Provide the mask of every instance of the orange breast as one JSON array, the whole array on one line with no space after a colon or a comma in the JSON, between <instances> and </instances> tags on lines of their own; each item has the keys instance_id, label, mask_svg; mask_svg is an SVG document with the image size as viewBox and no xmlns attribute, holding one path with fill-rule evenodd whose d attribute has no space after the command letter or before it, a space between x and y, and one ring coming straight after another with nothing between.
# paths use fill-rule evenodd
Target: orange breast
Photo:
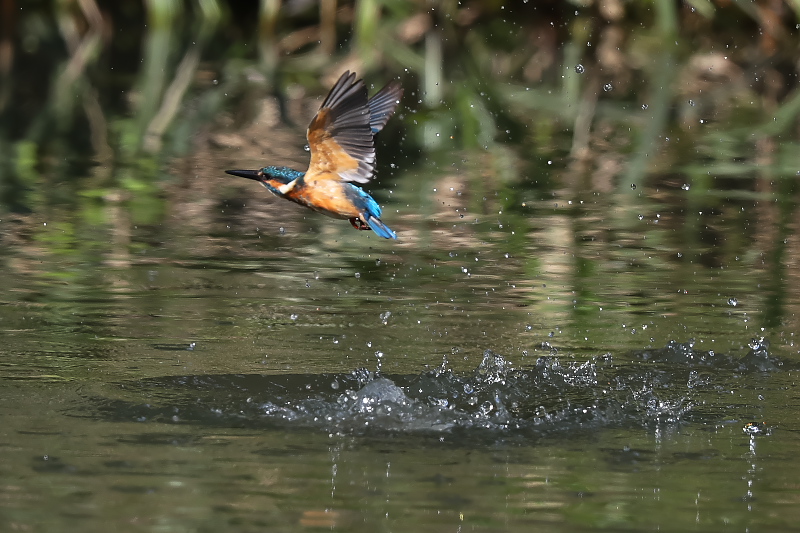
<instances>
[{"instance_id":1,"label":"orange breast","mask_svg":"<svg viewBox=\"0 0 800 533\"><path fill-rule=\"evenodd\" d=\"M286 196L291 200L327 215L339 218L353 218L359 216L359 212L346 193L346 187L350 185L339 181L338 177L327 176L323 174L311 183L307 182L301 187L294 187Z\"/></svg>"}]
</instances>

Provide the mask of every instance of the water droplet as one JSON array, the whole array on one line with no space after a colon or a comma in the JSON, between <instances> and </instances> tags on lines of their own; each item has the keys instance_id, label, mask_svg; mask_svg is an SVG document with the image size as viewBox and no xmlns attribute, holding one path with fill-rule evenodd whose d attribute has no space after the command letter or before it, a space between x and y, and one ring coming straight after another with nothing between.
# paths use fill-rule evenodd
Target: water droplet
<instances>
[{"instance_id":1,"label":"water droplet","mask_svg":"<svg viewBox=\"0 0 800 533\"><path fill-rule=\"evenodd\" d=\"M752 350L757 351L766 350L769 346L769 342L763 337L755 337L747 344Z\"/></svg>"},{"instance_id":2,"label":"water droplet","mask_svg":"<svg viewBox=\"0 0 800 533\"><path fill-rule=\"evenodd\" d=\"M738 301L737 299L732 297L733 298L729 298L727 303L732 306L734 306L734 307L738 305Z\"/></svg>"},{"instance_id":3,"label":"water droplet","mask_svg":"<svg viewBox=\"0 0 800 533\"><path fill-rule=\"evenodd\" d=\"M281 235L285 235L286 231L284 227L280 227L279 230L279 234Z\"/></svg>"},{"instance_id":4,"label":"water droplet","mask_svg":"<svg viewBox=\"0 0 800 533\"><path fill-rule=\"evenodd\" d=\"M292 314L291 313L290 318L292 321L296 321L298 319L298 315L296 314Z\"/></svg>"},{"instance_id":5,"label":"water droplet","mask_svg":"<svg viewBox=\"0 0 800 533\"><path fill-rule=\"evenodd\" d=\"M310 146L309 144L305 144L304 146L304 150L307 152L310 152Z\"/></svg>"},{"instance_id":6,"label":"water droplet","mask_svg":"<svg viewBox=\"0 0 800 533\"><path fill-rule=\"evenodd\" d=\"M362 275L358 272L356 272L355 275L356 278L360 278L361 276Z\"/></svg>"},{"instance_id":7,"label":"water droplet","mask_svg":"<svg viewBox=\"0 0 800 533\"><path fill-rule=\"evenodd\" d=\"M683 184L681 188L686 191L690 190L690 185L686 184Z\"/></svg>"},{"instance_id":8,"label":"water droplet","mask_svg":"<svg viewBox=\"0 0 800 533\"><path fill-rule=\"evenodd\" d=\"M613 86L611 82L604 84L603 88L605 92L608 92L612 90L613 88Z\"/></svg>"},{"instance_id":9,"label":"water droplet","mask_svg":"<svg viewBox=\"0 0 800 533\"><path fill-rule=\"evenodd\" d=\"M376 262L376 266L380 266L381 265L381 261L380 259L376 259L375 264Z\"/></svg>"},{"instance_id":10,"label":"water droplet","mask_svg":"<svg viewBox=\"0 0 800 533\"><path fill-rule=\"evenodd\" d=\"M583 74L585 71L585 67L581 64L579 64L575 66L575 71L579 74Z\"/></svg>"},{"instance_id":11,"label":"water droplet","mask_svg":"<svg viewBox=\"0 0 800 533\"><path fill-rule=\"evenodd\" d=\"M642 104L641 108L643 109L641 110L647 110L649 106L648 104Z\"/></svg>"},{"instance_id":12,"label":"water droplet","mask_svg":"<svg viewBox=\"0 0 800 533\"><path fill-rule=\"evenodd\" d=\"M694 107L697 104L692 100L690 99L688 102L690 106Z\"/></svg>"},{"instance_id":13,"label":"water droplet","mask_svg":"<svg viewBox=\"0 0 800 533\"><path fill-rule=\"evenodd\" d=\"M640 221L643 220L644 216L641 214L640 213L637 217Z\"/></svg>"},{"instance_id":14,"label":"water droplet","mask_svg":"<svg viewBox=\"0 0 800 533\"><path fill-rule=\"evenodd\" d=\"M630 184L631 190L636 190L637 187L635 183Z\"/></svg>"}]
</instances>

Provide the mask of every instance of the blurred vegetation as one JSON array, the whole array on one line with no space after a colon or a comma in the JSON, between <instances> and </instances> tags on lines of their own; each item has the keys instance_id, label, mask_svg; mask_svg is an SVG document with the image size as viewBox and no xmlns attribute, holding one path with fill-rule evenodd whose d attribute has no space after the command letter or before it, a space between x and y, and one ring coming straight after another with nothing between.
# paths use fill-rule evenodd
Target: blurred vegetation
<instances>
[{"instance_id":1,"label":"blurred vegetation","mask_svg":"<svg viewBox=\"0 0 800 533\"><path fill-rule=\"evenodd\" d=\"M11 213L42 212L52 205L67 206L92 222L104 220L120 206L134 223L149 224L165 220L168 186L185 180L186 166L197 176L213 176L233 157L231 148L254 142L242 132L266 134L287 127L294 133L284 141L272 136L268 144L301 144L297 134L314 105L307 97L322 95L343 69L355 70L377 86L398 75L406 88L401 120L393 121L381 140L398 146L408 161L455 149L487 154L489 173L470 180L473 187L506 191L508 209L519 209L529 192L563 186L629 192L632 184L692 182L696 194L723 189L725 198L765 192L753 183L791 177L791 183L777 189L793 190L797 168L800 48L797 1L691 0L574 0L570 2L431 1L290 1L146 0L130 2L0 0L0 206ZM269 130L246 130L266 108L273 101L280 118ZM217 146L218 167L210 168L214 160L196 158L176 169L175 161L205 152Z\"/></svg>"}]
</instances>

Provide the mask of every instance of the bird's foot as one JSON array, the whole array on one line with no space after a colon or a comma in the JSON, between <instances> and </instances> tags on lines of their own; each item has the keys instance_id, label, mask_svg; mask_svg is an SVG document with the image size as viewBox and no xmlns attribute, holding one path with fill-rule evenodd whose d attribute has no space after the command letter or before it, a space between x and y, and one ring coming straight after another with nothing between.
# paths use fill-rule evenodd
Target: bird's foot
<instances>
[{"instance_id":1,"label":"bird's foot","mask_svg":"<svg viewBox=\"0 0 800 533\"><path fill-rule=\"evenodd\" d=\"M351 224L355 229L360 230L371 230L371 227L365 223L359 218L350 218L349 220Z\"/></svg>"}]
</instances>

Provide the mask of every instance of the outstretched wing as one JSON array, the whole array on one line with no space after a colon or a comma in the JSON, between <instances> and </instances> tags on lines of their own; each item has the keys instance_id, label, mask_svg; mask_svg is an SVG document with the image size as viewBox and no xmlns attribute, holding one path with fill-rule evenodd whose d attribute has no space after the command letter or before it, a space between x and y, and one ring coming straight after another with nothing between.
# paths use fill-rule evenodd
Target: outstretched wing
<instances>
[{"instance_id":1,"label":"outstretched wing","mask_svg":"<svg viewBox=\"0 0 800 533\"><path fill-rule=\"evenodd\" d=\"M375 134L382 130L392 115L393 115L403 93L403 91L399 81L393 80L377 93L370 98L368 102L370 117L370 127L373 134Z\"/></svg>"},{"instance_id":2,"label":"outstretched wing","mask_svg":"<svg viewBox=\"0 0 800 533\"><path fill-rule=\"evenodd\" d=\"M304 181L309 182L319 179L340 179L347 182L366 183L373 177L375 158L373 136L383 127L393 111L401 92L399 85L393 81L371 99L367 100L367 90L363 80L356 80L356 75L347 71L339 79L329 93L308 128L307 136L311 153L311 161Z\"/></svg>"}]
</instances>

